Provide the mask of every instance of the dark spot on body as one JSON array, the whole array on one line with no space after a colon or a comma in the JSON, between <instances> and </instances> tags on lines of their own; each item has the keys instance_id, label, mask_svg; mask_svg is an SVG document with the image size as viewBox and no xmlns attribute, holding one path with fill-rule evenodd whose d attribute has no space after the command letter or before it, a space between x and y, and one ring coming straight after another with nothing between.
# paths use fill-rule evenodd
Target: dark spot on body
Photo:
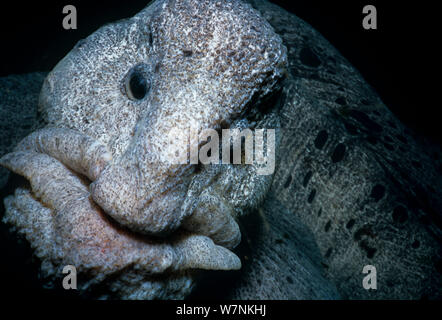
<instances>
[{"instance_id":1,"label":"dark spot on body","mask_svg":"<svg viewBox=\"0 0 442 320\"><path fill-rule=\"evenodd\" d=\"M337 104L342 105L346 105L347 103L345 98L343 97L338 97L335 101Z\"/></svg>"},{"instance_id":2,"label":"dark spot on body","mask_svg":"<svg viewBox=\"0 0 442 320\"><path fill-rule=\"evenodd\" d=\"M331 225L331 221L329 220L325 226L324 230L326 231L324 232L328 232L330 229Z\"/></svg>"},{"instance_id":3,"label":"dark spot on body","mask_svg":"<svg viewBox=\"0 0 442 320\"><path fill-rule=\"evenodd\" d=\"M372 189L370 196L371 197L377 202L378 201L384 196L385 192L385 188L383 185L377 184Z\"/></svg>"},{"instance_id":4,"label":"dark spot on body","mask_svg":"<svg viewBox=\"0 0 442 320\"><path fill-rule=\"evenodd\" d=\"M290 276L287 276L286 279L288 283L293 284L293 280L292 279Z\"/></svg>"},{"instance_id":5,"label":"dark spot on body","mask_svg":"<svg viewBox=\"0 0 442 320\"><path fill-rule=\"evenodd\" d=\"M353 118L361 124L368 130L372 132L380 132L382 131L382 127L377 123L370 118L366 113L356 110L351 110L349 114L349 116Z\"/></svg>"},{"instance_id":6,"label":"dark spot on body","mask_svg":"<svg viewBox=\"0 0 442 320\"><path fill-rule=\"evenodd\" d=\"M311 172L313 171L308 171L304 178L303 183L303 187L306 187L311 178L313 173Z\"/></svg>"},{"instance_id":7,"label":"dark spot on body","mask_svg":"<svg viewBox=\"0 0 442 320\"><path fill-rule=\"evenodd\" d=\"M326 253L325 256L327 258L329 258L331 254L333 249L331 248L329 248Z\"/></svg>"},{"instance_id":8,"label":"dark spot on body","mask_svg":"<svg viewBox=\"0 0 442 320\"><path fill-rule=\"evenodd\" d=\"M321 130L316 137L314 143L316 148L318 149L322 149L324 146L328 138L328 134L326 130Z\"/></svg>"},{"instance_id":9,"label":"dark spot on body","mask_svg":"<svg viewBox=\"0 0 442 320\"><path fill-rule=\"evenodd\" d=\"M55 139L55 144L57 148L58 149L59 149L60 143L60 139L61 138L57 137Z\"/></svg>"},{"instance_id":10,"label":"dark spot on body","mask_svg":"<svg viewBox=\"0 0 442 320\"><path fill-rule=\"evenodd\" d=\"M309 48L307 47L303 48L302 48L300 52L300 59L301 63L305 65L310 67L317 68L321 63L321 62L314 52Z\"/></svg>"},{"instance_id":11,"label":"dark spot on body","mask_svg":"<svg viewBox=\"0 0 442 320\"><path fill-rule=\"evenodd\" d=\"M364 250L366 253L367 258L372 259L374 256L377 250L374 248L369 246L367 241L361 241L359 244L360 248Z\"/></svg>"},{"instance_id":12,"label":"dark spot on body","mask_svg":"<svg viewBox=\"0 0 442 320\"><path fill-rule=\"evenodd\" d=\"M289 187L292 180L292 176L290 175L289 175L284 185L284 187L285 189Z\"/></svg>"},{"instance_id":13,"label":"dark spot on body","mask_svg":"<svg viewBox=\"0 0 442 320\"><path fill-rule=\"evenodd\" d=\"M285 242L281 239L276 239L275 242L277 244L281 244Z\"/></svg>"},{"instance_id":14,"label":"dark spot on body","mask_svg":"<svg viewBox=\"0 0 442 320\"><path fill-rule=\"evenodd\" d=\"M161 63L157 63L155 66L154 71L156 73L158 73L160 69L161 65Z\"/></svg>"},{"instance_id":15,"label":"dark spot on body","mask_svg":"<svg viewBox=\"0 0 442 320\"><path fill-rule=\"evenodd\" d=\"M317 216L320 217L322 213L322 209L321 207L318 211Z\"/></svg>"},{"instance_id":16,"label":"dark spot on body","mask_svg":"<svg viewBox=\"0 0 442 320\"><path fill-rule=\"evenodd\" d=\"M386 142L387 141L389 143L394 143L393 139L389 136L385 136L384 138Z\"/></svg>"},{"instance_id":17,"label":"dark spot on body","mask_svg":"<svg viewBox=\"0 0 442 320\"><path fill-rule=\"evenodd\" d=\"M312 203L315 197L316 193L316 189L313 189L310 193L307 200L309 202L307 203Z\"/></svg>"},{"instance_id":18,"label":"dark spot on body","mask_svg":"<svg viewBox=\"0 0 442 320\"><path fill-rule=\"evenodd\" d=\"M234 50L228 50L226 55L228 56L226 57L233 57L236 53L236 51Z\"/></svg>"},{"instance_id":19,"label":"dark spot on body","mask_svg":"<svg viewBox=\"0 0 442 320\"><path fill-rule=\"evenodd\" d=\"M353 219L351 219L347 222L346 227L347 229L351 229L354 225L355 224L355 220Z\"/></svg>"},{"instance_id":20,"label":"dark spot on body","mask_svg":"<svg viewBox=\"0 0 442 320\"><path fill-rule=\"evenodd\" d=\"M193 52L192 50L183 50L183 55L184 57L188 57L192 56Z\"/></svg>"},{"instance_id":21,"label":"dark spot on body","mask_svg":"<svg viewBox=\"0 0 442 320\"><path fill-rule=\"evenodd\" d=\"M393 221L400 223L404 223L408 218L408 214L406 209L402 206L400 205L396 207L395 207L392 214Z\"/></svg>"},{"instance_id":22,"label":"dark spot on body","mask_svg":"<svg viewBox=\"0 0 442 320\"><path fill-rule=\"evenodd\" d=\"M342 161L344 157L346 149L346 147L343 143L339 143L335 148L331 157L333 163L336 163Z\"/></svg>"},{"instance_id":23,"label":"dark spot on body","mask_svg":"<svg viewBox=\"0 0 442 320\"><path fill-rule=\"evenodd\" d=\"M153 44L153 36L152 32L149 32L148 38L149 46L152 46Z\"/></svg>"}]
</instances>

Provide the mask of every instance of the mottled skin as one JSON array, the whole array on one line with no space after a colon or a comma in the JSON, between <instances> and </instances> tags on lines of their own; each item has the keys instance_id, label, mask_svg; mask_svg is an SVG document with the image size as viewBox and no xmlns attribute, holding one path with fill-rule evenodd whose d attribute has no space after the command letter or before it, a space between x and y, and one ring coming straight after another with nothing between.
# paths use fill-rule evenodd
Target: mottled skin
<instances>
[{"instance_id":1,"label":"mottled skin","mask_svg":"<svg viewBox=\"0 0 442 320\"><path fill-rule=\"evenodd\" d=\"M186 270L201 269L227 270L240 268L241 262L230 250L240 242L240 233L236 218L259 204L270 185L272 176L259 176L256 171L259 165L212 165L176 164L189 153L189 145L199 142L186 139L185 133L189 130L232 128L268 128L280 125L276 113L260 114L258 107L272 92L277 91L287 63L285 47L267 22L250 6L239 1L184 1L156 1L132 18L102 27L88 38L79 42L46 78L40 97L40 109L48 125L24 139L12 152L1 159L1 164L29 180L31 189L18 188L14 197L5 199L6 213L5 221L22 228L44 265L45 277L56 275L64 264L73 264L89 280L81 288L85 290L111 276L115 279L109 285L116 296L146 298L184 297L190 289L192 281ZM152 274L173 274L161 289L153 290L145 283L152 283ZM120 277L129 279L125 287L138 286L128 293L117 285ZM33 221L36 234L26 231L29 219ZM129 276L140 273L145 277L141 280Z\"/></svg>"},{"instance_id":2,"label":"mottled skin","mask_svg":"<svg viewBox=\"0 0 442 320\"><path fill-rule=\"evenodd\" d=\"M285 84L283 94L285 98L281 111L282 137L278 153L280 160L265 207L284 207L276 212L267 209L269 228L274 233L272 250L261 249L267 244L264 234L252 246L262 252L253 260L261 267L252 267L233 291L234 298L244 296L258 287L257 280L268 274L270 263L264 262L268 256L279 256L282 261L290 261L285 253L292 244L303 245L292 233L295 224L303 224L312 232L322 257L319 261L328 279L335 283L343 298L358 299L433 299L442 297L442 240L442 197L441 150L415 135L399 121L351 64L316 31L299 18L265 1L251 1L282 38L288 50L290 77ZM259 287L287 287L292 285L286 278L301 282L295 276L300 264L286 264L270 284ZM363 267L370 264L376 266L378 290L367 290L362 288Z\"/></svg>"},{"instance_id":3,"label":"mottled skin","mask_svg":"<svg viewBox=\"0 0 442 320\"><path fill-rule=\"evenodd\" d=\"M319 299L323 298L394 299L441 298L441 198L440 152L413 135L393 115L355 69L315 30L295 16L265 1L250 1L282 38L288 54L289 73L278 103L269 105L279 111L272 116L280 119L282 136L278 150L279 164L269 191L263 183L260 194L267 193L265 203L242 220L242 240L236 252L241 259L242 269L234 273L208 271L207 277L201 279L197 297L273 299ZM189 293L193 278L189 271L165 273L167 279L128 268L109 285L120 296L132 298L181 297ZM194 217L204 217L206 211L216 222L227 218L215 208L224 208L226 201L220 202L217 191L241 204L241 188L248 173L239 166L230 166L221 183L205 188L206 182L217 176L217 166L212 166L199 175L193 192L208 199ZM31 227L43 231L50 226L48 214L34 215L49 208L32 208L40 205L27 189L18 189L15 196L6 199L22 209L16 211L11 203L7 218L36 248L37 257L47 257L52 244L37 246L40 233L30 232ZM378 273L378 291L367 291L362 288L362 267L368 264L376 265ZM200 224L189 223L194 230L203 229L220 243L228 237L222 232L210 232L205 219L194 219ZM80 91L75 95L89 100L93 94L83 97ZM226 230L235 230L228 220ZM81 117L82 113L71 119L75 123ZM252 208L261 199L253 199ZM126 63L120 60L113 67ZM183 218L183 227L190 221ZM329 280L337 286L338 293ZM186 244L180 248L192 248Z\"/></svg>"},{"instance_id":4,"label":"mottled skin","mask_svg":"<svg viewBox=\"0 0 442 320\"><path fill-rule=\"evenodd\" d=\"M281 78L286 61L285 49L268 24L246 5L238 2L157 1L129 20L105 26L75 47L71 53L60 62L47 78L41 94L41 103L50 125L75 129L89 135L108 147L115 158L92 185L92 197L112 218L134 230L151 235L164 236L178 228L184 218L192 213L180 209L196 166L176 165L172 162L187 156L189 142L184 135L186 130L217 129L222 125L229 126L248 108L248 102L257 103L275 87L277 80ZM148 94L141 99L132 99L127 84L133 74L142 77L147 83Z\"/></svg>"}]
</instances>

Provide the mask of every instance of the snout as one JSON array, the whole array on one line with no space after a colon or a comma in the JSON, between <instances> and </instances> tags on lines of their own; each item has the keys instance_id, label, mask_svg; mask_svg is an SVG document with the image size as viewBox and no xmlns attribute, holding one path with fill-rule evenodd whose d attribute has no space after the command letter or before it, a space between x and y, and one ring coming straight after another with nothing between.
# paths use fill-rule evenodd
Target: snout
<instances>
[{"instance_id":1,"label":"snout","mask_svg":"<svg viewBox=\"0 0 442 320\"><path fill-rule=\"evenodd\" d=\"M187 183L178 179L171 179L171 177L164 177L159 173L143 173L144 170L140 170L140 164L131 165L111 164L102 172L98 179L91 184L91 194L94 201L112 218L120 224L133 231L149 235L162 237L168 235L179 227L185 215L182 211L181 207L187 192Z\"/></svg>"}]
</instances>

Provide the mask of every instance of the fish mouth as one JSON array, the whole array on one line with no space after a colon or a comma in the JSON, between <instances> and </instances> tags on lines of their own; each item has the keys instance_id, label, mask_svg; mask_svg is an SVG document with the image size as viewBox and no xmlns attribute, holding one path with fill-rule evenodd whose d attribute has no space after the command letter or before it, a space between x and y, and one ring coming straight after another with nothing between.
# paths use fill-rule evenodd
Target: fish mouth
<instances>
[{"instance_id":1,"label":"fish mouth","mask_svg":"<svg viewBox=\"0 0 442 320\"><path fill-rule=\"evenodd\" d=\"M241 239L240 229L234 216L232 207L215 195L210 195L210 186L216 180L211 180L200 196L204 201L194 199L191 190L192 178L205 172L195 173L195 166L183 171L188 174L180 177L180 182L175 181L161 184L155 188L155 194L147 196L134 207L135 215L140 220L134 219L134 215L124 215L121 219L121 207L116 211L114 207L108 210L104 209L101 201L107 193L104 188L106 187L105 178L115 181L116 177L112 175L115 171L111 164L104 169L96 180L90 184L90 193L93 200L103 211L106 216L115 221L117 225L133 236L150 241L161 243L172 243L184 258L175 266L170 268L180 271L184 268L214 270L237 270L241 268L241 261L231 250L237 246ZM105 201L104 208L109 204ZM127 189L127 186L117 190ZM190 239L183 242L183 238Z\"/></svg>"},{"instance_id":2,"label":"fish mouth","mask_svg":"<svg viewBox=\"0 0 442 320\"><path fill-rule=\"evenodd\" d=\"M109 161L109 155L105 148L92 139L70 129L46 128L33 133L22 141L15 150L0 159L0 165L26 178L30 183L30 187L17 189L15 196L11 196L7 204L7 216L6 220L21 227L25 222L24 230L32 230L39 236L29 235L33 246L37 247L45 258L56 264L73 264L90 272L102 272L106 274L112 269L119 268L125 265L141 265L146 274L168 273L191 269L224 270L238 270L241 266L241 261L236 255L225 247L215 244L211 238L200 233L183 229L178 229L162 238L143 235L123 226L109 217L106 211L94 201L89 188L91 180L98 174L98 181L109 165L103 166L101 161ZM44 216L48 209L52 212L47 220L33 224ZM101 151L101 155L87 153L87 150ZM44 231L49 228L57 236L52 240L52 234ZM49 242L53 250L45 251ZM22 216L32 217L24 222ZM62 261L56 252L60 252Z\"/></svg>"},{"instance_id":3,"label":"fish mouth","mask_svg":"<svg viewBox=\"0 0 442 320\"><path fill-rule=\"evenodd\" d=\"M180 170L184 174L179 177L168 177L156 185L150 183L149 188L146 187L140 178L139 166L121 166L109 164L90 185L90 193L93 200L105 213L119 224L132 232L157 239L164 239L183 231L209 237L218 245L231 249L235 248L240 242L241 236L234 209L224 198L217 193L215 185L221 172L219 168L217 174L204 178L211 169L194 166L183 166L187 169ZM199 186L204 180L204 187ZM198 184L198 191L194 186Z\"/></svg>"}]
</instances>

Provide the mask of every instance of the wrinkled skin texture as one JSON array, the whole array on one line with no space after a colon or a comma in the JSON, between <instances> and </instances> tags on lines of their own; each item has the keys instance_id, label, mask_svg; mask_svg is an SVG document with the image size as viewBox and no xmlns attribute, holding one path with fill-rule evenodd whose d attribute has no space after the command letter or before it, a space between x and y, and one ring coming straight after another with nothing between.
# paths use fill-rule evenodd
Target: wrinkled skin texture
<instances>
[{"instance_id":1,"label":"wrinkled skin texture","mask_svg":"<svg viewBox=\"0 0 442 320\"><path fill-rule=\"evenodd\" d=\"M258 14L241 2L157 1L131 19L104 27L76 46L70 54L60 62L47 78L41 94L41 105L50 125L78 130L94 138L108 147L114 158L93 183L91 190L94 201L119 223L141 233L158 236L164 236L176 230L191 213L181 208L196 166L174 164L175 161L187 156L189 142L184 137L185 130L219 129L221 125L229 126L244 112L253 98L255 104L276 87L277 80L281 78L286 61L285 49L280 39ZM127 84L133 77L140 77L147 82L146 95L141 99L131 99L131 88Z\"/></svg>"},{"instance_id":2,"label":"wrinkled skin texture","mask_svg":"<svg viewBox=\"0 0 442 320\"><path fill-rule=\"evenodd\" d=\"M206 278L201 278L200 287L195 293L196 297L210 297L244 299L315 299L346 298L369 299L412 299L441 297L441 253L440 249L441 207L440 150L426 143L414 135L397 120L356 70L315 30L295 16L265 1L250 1L281 37L288 50L289 76L285 81L280 104L278 113L282 134L278 150L279 163L270 189L262 188L267 197L261 206L242 219L242 240L235 252L241 259L242 267L239 272L208 272ZM190 272L164 272L165 278L130 269L120 274L110 286L120 296L132 298L161 297L170 298L181 297L189 293L194 277ZM39 219L27 220L26 212L44 212L38 205L29 189L17 189L15 197L6 198L23 208L14 212L13 204L9 206L8 220L36 247L36 254L44 259L52 248L51 242L41 246L32 238L31 225L44 232L51 225L44 214ZM362 286L362 267L368 264L376 265L378 273L378 290L365 290ZM223 176L233 189L223 191L229 198L239 195L243 182L240 169L233 171ZM219 190L216 184L202 192L197 190L211 179L216 167L199 176L201 182L195 193L210 196ZM172 237L171 252L175 252L173 241L181 239ZM249 207L253 208L260 199L256 199ZM228 238L221 233L218 241ZM118 228L109 234L123 232ZM120 60L114 66L126 63ZM199 228L208 230L202 223Z\"/></svg>"},{"instance_id":3,"label":"wrinkled skin texture","mask_svg":"<svg viewBox=\"0 0 442 320\"><path fill-rule=\"evenodd\" d=\"M78 44L54 69L45 80L40 97L40 110L47 124L20 142L14 151L1 159L1 164L30 181L30 188L17 188L15 196L5 199L6 215L4 221L17 226L28 237L42 262L44 277L58 276L63 265L73 264L87 280L80 289L92 291L94 286L112 277L109 288L117 298L184 298L193 285L190 269L235 270L241 267L240 259L229 250L237 246L241 235L236 221L238 217L260 203L270 185L272 176L257 175L258 164L198 166L179 162L189 151L189 145L199 143L183 135L189 130L232 128L267 128L279 126L276 113L262 114L256 110L277 88L287 65L286 50L279 37L259 14L248 5L238 1L155 1L133 18L105 26ZM170 274L166 281L155 282L155 275ZM28 230L30 220L36 233Z\"/></svg>"},{"instance_id":4,"label":"wrinkled skin texture","mask_svg":"<svg viewBox=\"0 0 442 320\"><path fill-rule=\"evenodd\" d=\"M278 151L279 163L266 203L267 207L284 207L277 212L266 210L274 242L270 251L265 249L263 240L254 245L260 252L256 258L261 267L254 267L233 290L234 296L239 297L258 287L257 281L269 267L266 257L277 256L284 262L290 259L285 253L293 243L302 248L303 242L291 233L295 225L305 225L311 233L323 259L311 258L322 265L325 276L335 284L342 298L361 299L442 299L442 249L442 197L441 150L415 134L401 123L351 64L316 31L299 18L265 1L251 1L281 36L288 50L290 77L284 87L285 101L281 110L282 137ZM267 284L260 287L290 287L296 281L302 285L302 279L297 279L287 265ZM377 270L377 290L365 290L362 286L364 265L374 265ZM299 270L299 264L292 264L294 270ZM293 281L286 280L288 275Z\"/></svg>"}]
</instances>

